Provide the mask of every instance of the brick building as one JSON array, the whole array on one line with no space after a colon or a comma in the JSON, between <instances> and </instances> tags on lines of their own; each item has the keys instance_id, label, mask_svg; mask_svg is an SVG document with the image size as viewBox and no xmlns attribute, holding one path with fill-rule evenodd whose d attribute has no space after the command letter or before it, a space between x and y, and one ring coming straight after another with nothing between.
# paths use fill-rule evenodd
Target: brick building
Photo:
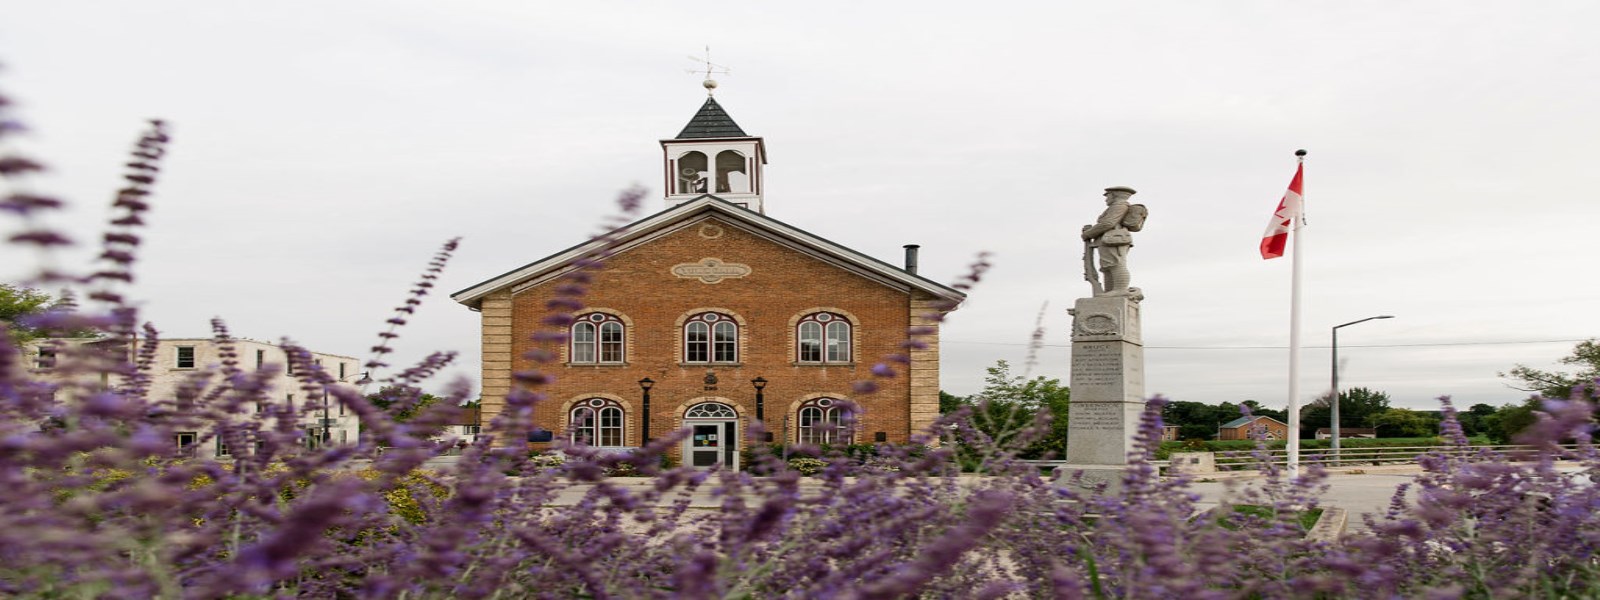
<instances>
[{"instance_id":1,"label":"brick building","mask_svg":"<svg viewBox=\"0 0 1600 600\"><path fill-rule=\"evenodd\" d=\"M1219 440L1231 440L1262 439L1272 441L1288 439L1288 425L1270 417L1258 415L1254 416L1242 416L1219 427Z\"/></svg>"},{"instance_id":2,"label":"brick building","mask_svg":"<svg viewBox=\"0 0 1600 600\"><path fill-rule=\"evenodd\" d=\"M766 162L764 140L746 134L711 97L676 138L662 140L667 209L611 231L611 254L601 261L553 370L557 381L540 388L549 398L535 408L535 427L573 440L609 448L635 447L685 427L693 434L678 448L685 465L736 467L748 426L759 419L776 441L796 443L904 442L938 417L938 332L920 338L929 346L909 352L911 365L896 365L899 377L880 380L880 391L857 397L851 383L871 378L870 368L885 356L903 352L909 326L936 324L926 317L963 300L962 293L916 275L914 246L908 246L905 266L887 264L765 215L762 170ZM484 418L501 413L513 372L534 367L523 355L537 346L530 335L541 329L561 277L604 242L591 240L454 293L451 298L481 313Z\"/></svg>"}]
</instances>

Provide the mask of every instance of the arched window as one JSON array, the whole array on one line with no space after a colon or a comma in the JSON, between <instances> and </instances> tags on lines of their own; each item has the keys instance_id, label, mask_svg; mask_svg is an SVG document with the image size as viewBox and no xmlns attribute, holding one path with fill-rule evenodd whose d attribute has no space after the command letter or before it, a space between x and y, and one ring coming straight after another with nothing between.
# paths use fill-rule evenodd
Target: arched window
<instances>
[{"instance_id":1,"label":"arched window","mask_svg":"<svg viewBox=\"0 0 1600 600\"><path fill-rule=\"evenodd\" d=\"M624 345L624 327L622 322L614 316L602 313L592 313L582 316L572 327L570 362L576 364L619 364L625 361Z\"/></svg>"},{"instance_id":2,"label":"arched window","mask_svg":"<svg viewBox=\"0 0 1600 600\"><path fill-rule=\"evenodd\" d=\"M797 327L798 361L806 363L849 363L851 359L851 332L849 322L843 317L834 313L820 312L808 315L801 319Z\"/></svg>"},{"instance_id":3,"label":"arched window","mask_svg":"<svg viewBox=\"0 0 1600 600\"><path fill-rule=\"evenodd\" d=\"M571 441L576 444L604 447L623 447L624 413L620 405L613 401L601 398L592 398L579 402L570 412Z\"/></svg>"},{"instance_id":4,"label":"arched window","mask_svg":"<svg viewBox=\"0 0 1600 600\"><path fill-rule=\"evenodd\" d=\"M712 312L696 314L688 320L684 327L684 361L690 363L737 363L738 326L730 316Z\"/></svg>"},{"instance_id":5,"label":"arched window","mask_svg":"<svg viewBox=\"0 0 1600 600\"><path fill-rule=\"evenodd\" d=\"M733 419L738 417L736 410L729 406L718 402L704 402L695 405L686 410L683 418L690 419Z\"/></svg>"},{"instance_id":6,"label":"arched window","mask_svg":"<svg viewBox=\"0 0 1600 600\"><path fill-rule=\"evenodd\" d=\"M675 161L675 168L678 194L695 193L704 193L708 191L707 184L709 173L707 156L702 152L692 151L684 154Z\"/></svg>"},{"instance_id":7,"label":"arched window","mask_svg":"<svg viewBox=\"0 0 1600 600\"><path fill-rule=\"evenodd\" d=\"M849 403L838 399L824 397L806 401L798 410L798 419L797 442L804 444L848 444L853 443L854 414Z\"/></svg>"},{"instance_id":8,"label":"arched window","mask_svg":"<svg viewBox=\"0 0 1600 600\"><path fill-rule=\"evenodd\" d=\"M750 182L747 172L745 155L733 150L725 150L716 155L716 191L720 193L751 193Z\"/></svg>"}]
</instances>

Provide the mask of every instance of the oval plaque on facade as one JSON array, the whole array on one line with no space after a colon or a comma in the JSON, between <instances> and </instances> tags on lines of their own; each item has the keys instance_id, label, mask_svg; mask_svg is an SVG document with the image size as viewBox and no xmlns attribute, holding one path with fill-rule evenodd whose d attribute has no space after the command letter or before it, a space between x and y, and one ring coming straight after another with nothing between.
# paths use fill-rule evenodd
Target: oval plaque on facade
<instances>
[{"instance_id":1,"label":"oval plaque on facade","mask_svg":"<svg viewBox=\"0 0 1600 600\"><path fill-rule=\"evenodd\" d=\"M716 258L706 258L696 263L686 263L673 266L671 270L672 274L677 277L698 279L704 283L711 284L717 283L724 279L745 277L752 272L751 268L747 265L736 263L728 263Z\"/></svg>"}]
</instances>

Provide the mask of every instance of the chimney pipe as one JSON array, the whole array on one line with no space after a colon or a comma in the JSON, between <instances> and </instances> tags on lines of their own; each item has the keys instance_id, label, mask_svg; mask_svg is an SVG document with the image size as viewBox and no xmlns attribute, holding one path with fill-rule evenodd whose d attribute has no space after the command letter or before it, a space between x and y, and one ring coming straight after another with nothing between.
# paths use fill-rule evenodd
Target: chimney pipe
<instances>
[{"instance_id":1,"label":"chimney pipe","mask_svg":"<svg viewBox=\"0 0 1600 600\"><path fill-rule=\"evenodd\" d=\"M916 244L908 244L904 246L905 252L905 263L904 270L912 274L916 274L918 267L918 250L920 246Z\"/></svg>"}]
</instances>

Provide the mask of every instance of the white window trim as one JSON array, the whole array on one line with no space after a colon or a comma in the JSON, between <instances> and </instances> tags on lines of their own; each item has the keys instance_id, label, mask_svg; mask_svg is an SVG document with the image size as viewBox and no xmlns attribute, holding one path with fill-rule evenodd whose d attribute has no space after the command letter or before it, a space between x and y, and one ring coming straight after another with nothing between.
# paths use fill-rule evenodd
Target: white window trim
<instances>
[{"instance_id":1,"label":"white window trim","mask_svg":"<svg viewBox=\"0 0 1600 600\"><path fill-rule=\"evenodd\" d=\"M844 365L853 364L855 325L843 315L825 311L804 314L795 326L795 363L806 365ZM808 341L815 341L818 359L806 358L805 346ZM809 325L815 329L815 336L809 336L805 333ZM825 320L818 319L818 315L828 315L829 319ZM843 328L843 336L836 335L837 330Z\"/></svg>"},{"instance_id":2,"label":"white window trim","mask_svg":"<svg viewBox=\"0 0 1600 600\"><path fill-rule=\"evenodd\" d=\"M617 448L626 447L627 433L627 412L615 401L603 398L594 398L580 402L569 410L569 439L572 443L599 448ZM606 423L607 417L615 415L616 421L614 426ZM579 416L585 413L590 415L589 420ZM614 441L614 444L606 444L607 441ZM613 440L606 439L614 436Z\"/></svg>"}]
</instances>

